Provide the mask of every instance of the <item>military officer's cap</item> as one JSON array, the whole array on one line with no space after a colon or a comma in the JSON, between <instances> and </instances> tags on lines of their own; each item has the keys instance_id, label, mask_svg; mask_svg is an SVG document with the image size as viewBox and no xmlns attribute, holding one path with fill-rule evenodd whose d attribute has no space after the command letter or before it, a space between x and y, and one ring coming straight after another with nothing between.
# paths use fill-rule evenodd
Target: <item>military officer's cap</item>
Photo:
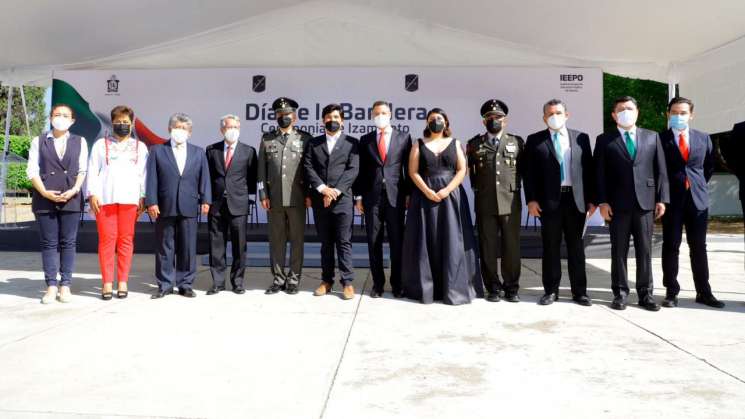
<instances>
[{"instance_id":1,"label":"military officer's cap","mask_svg":"<svg viewBox=\"0 0 745 419\"><path fill-rule=\"evenodd\" d=\"M298 107L298 103L292 99L284 97L280 97L273 102L272 108L275 113L286 113L295 112Z\"/></svg>"},{"instance_id":2,"label":"military officer's cap","mask_svg":"<svg viewBox=\"0 0 745 419\"><path fill-rule=\"evenodd\" d=\"M480 113L483 118L485 118L490 115L493 114L504 116L506 116L509 110L507 106L503 101L496 99L490 99L481 106Z\"/></svg>"}]
</instances>

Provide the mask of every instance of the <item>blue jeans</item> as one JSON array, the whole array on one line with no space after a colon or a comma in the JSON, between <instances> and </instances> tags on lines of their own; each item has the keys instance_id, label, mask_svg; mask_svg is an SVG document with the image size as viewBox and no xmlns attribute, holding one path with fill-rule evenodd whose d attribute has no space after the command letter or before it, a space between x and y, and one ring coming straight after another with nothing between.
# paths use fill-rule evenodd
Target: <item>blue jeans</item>
<instances>
[{"instance_id":1,"label":"blue jeans","mask_svg":"<svg viewBox=\"0 0 745 419\"><path fill-rule=\"evenodd\" d=\"M76 241L80 217L80 212L53 211L55 212L35 213L39 225L40 239L43 267L47 286L58 286L57 274L58 270L61 277L60 286L70 286L75 259L76 247Z\"/></svg>"}]
</instances>

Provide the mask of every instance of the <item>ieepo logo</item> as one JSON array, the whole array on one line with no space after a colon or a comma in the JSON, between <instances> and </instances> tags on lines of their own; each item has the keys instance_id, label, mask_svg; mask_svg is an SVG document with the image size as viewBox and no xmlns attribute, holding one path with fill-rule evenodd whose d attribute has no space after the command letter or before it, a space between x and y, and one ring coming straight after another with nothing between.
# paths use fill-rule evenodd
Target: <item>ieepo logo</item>
<instances>
[{"instance_id":1,"label":"ieepo logo","mask_svg":"<svg viewBox=\"0 0 745 419\"><path fill-rule=\"evenodd\" d=\"M560 81L563 82L582 82L583 80L583 75L581 74L560 74Z\"/></svg>"}]
</instances>

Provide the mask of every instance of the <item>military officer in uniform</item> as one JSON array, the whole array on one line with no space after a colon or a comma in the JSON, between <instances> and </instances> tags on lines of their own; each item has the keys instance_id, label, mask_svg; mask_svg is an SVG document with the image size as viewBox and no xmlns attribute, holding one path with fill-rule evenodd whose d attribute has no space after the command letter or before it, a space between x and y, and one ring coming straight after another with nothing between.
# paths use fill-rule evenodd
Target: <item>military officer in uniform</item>
<instances>
[{"instance_id":1,"label":"military officer in uniform","mask_svg":"<svg viewBox=\"0 0 745 419\"><path fill-rule=\"evenodd\" d=\"M272 285L266 290L266 294L274 294L284 289L288 294L297 294L302 271L306 205L310 206L310 200L307 196L307 189L304 184L302 163L305 145L312 138L309 133L299 130L294 126L297 120L296 111L299 105L292 99L281 97L273 102L272 106L278 125L276 130L263 134L260 145L258 168L258 186L261 205L268 213L271 271L274 279ZM288 239L291 245L289 270L285 271L286 247Z\"/></svg>"},{"instance_id":2,"label":"military officer in uniform","mask_svg":"<svg viewBox=\"0 0 745 419\"><path fill-rule=\"evenodd\" d=\"M487 132L476 136L467 143L467 155L471 184L475 197L475 207L480 249L481 270L486 290L486 300L493 302L499 302L503 291L503 298L510 302L519 302L518 290L521 267L520 254L521 180L522 166L521 162L524 143L523 138L506 132L508 108L506 104L500 100L492 99L484 103L481 108L481 115ZM501 248L501 267L502 281L498 278L497 248Z\"/></svg>"}]
</instances>

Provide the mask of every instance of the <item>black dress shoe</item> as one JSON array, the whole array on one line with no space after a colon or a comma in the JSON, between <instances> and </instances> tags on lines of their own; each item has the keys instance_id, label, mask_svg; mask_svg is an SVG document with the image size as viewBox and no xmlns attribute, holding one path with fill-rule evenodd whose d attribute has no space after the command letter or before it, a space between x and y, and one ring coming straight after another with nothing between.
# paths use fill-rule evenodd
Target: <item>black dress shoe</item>
<instances>
[{"instance_id":1,"label":"black dress shoe","mask_svg":"<svg viewBox=\"0 0 745 419\"><path fill-rule=\"evenodd\" d=\"M612 309L619 310L625 310L626 308L627 302L626 297L622 296L619 295L614 298L610 306Z\"/></svg>"},{"instance_id":2,"label":"black dress shoe","mask_svg":"<svg viewBox=\"0 0 745 419\"><path fill-rule=\"evenodd\" d=\"M638 305L646 310L651 311L659 311L660 309L660 305L650 296L646 296L648 297L645 297L639 301Z\"/></svg>"},{"instance_id":3,"label":"black dress shoe","mask_svg":"<svg viewBox=\"0 0 745 419\"><path fill-rule=\"evenodd\" d=\"M399 299L404 297L405 295L403 290L401 289L394 289L392 293L394 297L395 298Z\"/></svg>"},{"instance_id":4,"label":"black dress shoe","mask_svg":"<svg viewBox=\"0 0 745 419\"><path fill-rule=\"evenodd\" d=\"M511 292L509 293L505 293L504 297L505 301L511 302L515 303L520 302L520 299L517 292Z\"/></svg>"},{"instance_id":5,"label":"black dress shoe","mask_svg":"<svg viewBox=\"0 0 745 419\"><path fill-rule=\"evenodd\" d=\"M573 296L572 300L579 305L584 306L591 306L592 304L591 300L590 299L587 295L582 295L578 296Z\"/></svg>"},{"instance_id":6,"label":"black dress shoe","mask_svg":"<svg viewBox=\"0 0 745 419\"><path fill-rule=\"evenodd\" d=\"M697 294L695 301L697 303L703 304L715 308L721 308L725 307L725 303L718 300L711 294L705 295L707 294Z\"/></svg>"},{"instance_id":7,"label":"black dress shoe","mask_svg":"<svg viewBox=\"0 0 745 419\"><path fill-rule=\"evenodd\" d=\"M285 289L285 286L284 285L272 284L265 292L265 294L275 294Z\"/></svg>"},{"instance_id":8,"label":"black dress shoe","mask_svg":"<svg viewBox=\"0 0 745 419\"><path fill-rule=\"evenodd\" d=\"M498 302L501 300L501 296L499 291L496 291L492 292L488 292L485 298L487 300L485 301L494 302Z\"/></svg>"},{"instance_id":9,"label":"black dress shoe","mask_svg":"<svg viewBox=\"0 0 745 419\"><path fill-rule=\"evenodd\" d=\"M370 293L370 297L373 298L380 298L383 296L383 292L384 291L373 288Z\"/></svg>"},{"instance_id":10,"label":"black dress shoe","mask_svg":"<svg viewBox=\"0 0 745 419\"><path fill-rule=\"evenodd\" d=\"M225 287L219 287L213 286L213 287L209 289L206 293L206 295L212 295L217 294L222 291L225 291Z\"/></svg>"},{"instance_id":11,"label":"black dress shoe","mask_svg":"<svg viewBox=\"0 0 745 419\"><path fill-rule=\"evenodd\" d=\"M667 295L661 304L663 307L670 308L678 307L678 299L676 295Z\"/></svg>"},{"instance_id":12,"label":"black dress shoe","mask_svg":"<svg viewBox=\"0 0 745 419\"><path fill-rule=\"evenodd\" d=\"M179 289L179 295L189 298L194 298L197 296L193 289Z\"/></svg>"},{"instance_id":13,"label":"black dress shoe","mask_svg":"<svg viewBox=\"0 0 745 419\"><path fill-rule=\"evenodd\" d=\"M246 291L244 287L240 286L232 289L232 291L236 294L240 294L238 295L245 294Z\"/></svg>"},{"instance_id":14,"label":"black dress shoe","mask_svg":"<svg viewBox=\"0 0 745 419\"><path fill-rule=\"evenodd\" d=\"M151 295L151 299L159 299L164 297L165 296L173 293L173 290L171 289L167 290L159 290L155 292L155 293Z\"/></svg>"},{"instance_id":15,"label":"black dress shoe","mask_svg":"<svg viewBox=\"0 0 745 419\"><path fill-rule=\"evenodd\" d=\"M541 305L549 305L553 303L554 301L558 300L558 295L555 293L551 293L549 294L545 294L539 299L538 304Z\"/></svg>"},{"instance_id":16,"label":"black dress shoe","mask_svg":"<svg viewBox=\"0 0 745 419\"><path fill-rule=\"evenodd\" d=\"M299 289L297 284L291 284L286 286L286 293L292 295L294 295L298 293Z\"/></svg>"}]
</instances>

